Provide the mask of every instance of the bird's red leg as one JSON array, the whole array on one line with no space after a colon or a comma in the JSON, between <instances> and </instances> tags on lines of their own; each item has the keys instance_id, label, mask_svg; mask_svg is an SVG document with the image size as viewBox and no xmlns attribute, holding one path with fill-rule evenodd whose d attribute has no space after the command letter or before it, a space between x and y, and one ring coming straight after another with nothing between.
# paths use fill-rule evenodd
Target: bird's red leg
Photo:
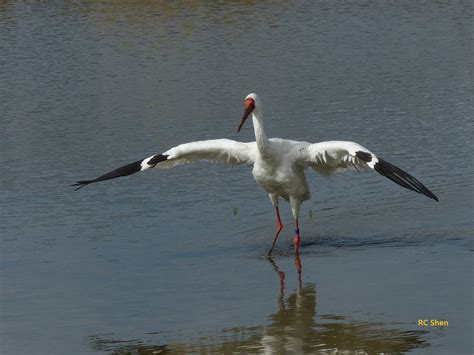
<instances>
[{"instance_id":1,"label":"bird's red leg","mask_svg":"<svg viewBox=\"0 0 474 355\"><path fill-rule=\"evenodd\" d=\"M299 249L300 237L299 233L300 233L298 222L298 218L296 218L295 221L295 235L293 239L293 243L294 247L295 255L299 255Z\"/></svg>"},{"instance_id":2,"label":"bird's red leg","mask_svg":"<svg viewBox=\"0 0 474 355\"><path fill-rule=\"evenodd\" d=\"M283 227L280 216L278 206L275 207L275 208L277 219L277 227L276 234L275 236L271 247L267 254L268 257L270 257L275 245L279 235Z\"/></svg>"}]
</instances>

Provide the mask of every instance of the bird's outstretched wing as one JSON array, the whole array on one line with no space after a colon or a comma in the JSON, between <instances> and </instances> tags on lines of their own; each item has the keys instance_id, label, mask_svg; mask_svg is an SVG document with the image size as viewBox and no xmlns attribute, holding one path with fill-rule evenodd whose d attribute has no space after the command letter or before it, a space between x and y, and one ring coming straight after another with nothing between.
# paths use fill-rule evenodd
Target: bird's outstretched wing
<instances>
[{"instance_id":1,"label":"bird's outstretched wing","mask_svg":"<svg viewBox=\"0 0 474 355\"><path fill-rule=\"evenodd\" d=\"M343 141L329 141L312 144L306 144L298 148L296 163L302 165L309 166L319 173L325 175L330 175L337 171L352 168L359 170L359 168L369 168L374 170L403 187L421 194L438 201L437 197L417 179L401 169L390 163L378 157L363 146L353 142Z\"/></svg>"},{"instance_id":2,"label":"bird's outstretched wing","mask_svg":"<svg viewBox=\"0 0 474 355\"><path fill-rule=\"evenodd\" d=\"M125 165L94 179L79 181L70 186L77 186L76 191L89 184L97 182L116 178L129 175L152 168L170 168L176 165L201 161L219 162L234 165L243 164L252 165L254 162L254 156L256 147L254 142L248 143L243 143L227 139L218 139L214 140L210 140L187 143L176 146L161 154L157 154L141 160Z\"/></svg>"}]
</instances>

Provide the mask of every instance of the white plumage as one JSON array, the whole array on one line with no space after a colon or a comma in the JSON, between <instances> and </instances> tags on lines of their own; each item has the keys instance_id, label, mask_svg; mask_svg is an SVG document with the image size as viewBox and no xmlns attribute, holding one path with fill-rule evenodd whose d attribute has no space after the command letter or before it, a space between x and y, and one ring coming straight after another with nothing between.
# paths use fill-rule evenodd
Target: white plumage
<instances>
[{"instance_id":1,"label":"white plumage","mask_svg":"<svg viewBox=\"0 0 474 355\"><path fill-rule=\"evenodd\" d=\"M158 166L161 168L169 168L181 164L190 163L205 160L213 162L219 162L233 165L244 164L252 164L255 151L255 143L243 143L227 139L217 139L213 140L199 141L181 144L166 151L162 155L167 155L168 159Z\"/></svg>"},{"instance_id":2,"label":"white plumage","mask_svg":"<svg viewBox=\"0 0 474 355\"><path fill-rule=\"evenodd\" d=\"M290 202L295 223L295 235L294 239L295 253L298 253L299 239L298 217L301 203L311 197L304 171L308 166L323 175L330 175L337 171L353 168L357 170L367 168L375 170L400 185L416 192L421 193L432 199L439 200L436 196L415 178L397 167L381 159L364 147L354 142L342 141L330 141L311 144L307 142L295 141L277 138L267 139L263 126L262 104L258 96L252 92L244 99L245 111L238 129L238 132L251 114L256 138L255 142L244 143L226 139L207 140L181 144L172 148L161 154L157 154L119 168L92 180L79 181L73 185L79 189L91 183L128 175L155 167L167 169L182 164L203 161L218 162L235 165L244 164L253 166L252 173L257 184L267 191L277 214L277 231L269 256L272 251L282 227L278 207L278 198L281 197Z\"/></svg>"}]
</instances>

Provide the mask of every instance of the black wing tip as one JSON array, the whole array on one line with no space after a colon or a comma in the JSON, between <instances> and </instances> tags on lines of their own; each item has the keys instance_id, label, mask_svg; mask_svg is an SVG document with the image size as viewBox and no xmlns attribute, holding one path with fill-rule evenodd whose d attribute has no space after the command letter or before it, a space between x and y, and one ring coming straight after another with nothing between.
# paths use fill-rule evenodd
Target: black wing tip
<instances>
[{"instance_id":1,"label":"black wing tip","mask_svg":"<svg viewBox=\"0 0 474 355\"><path fill-rule=\"evenodd\" d=\"M159 163L168 159L168 155L162 154L158 154L154 156L153 157L153 158L148 161L147 164L150 165L155 165Z\"/></svg>"},{"instance_id":2,"label":"black wing tip","mask_svg":"<svg viewBox=\"0 0 474 355\"><path fill-rule=\"evenodd\" d=\"M70 186L74 187L79 186L73 190L76 191L77 191L86 186L94 182L94 180L86 180L82 181L78 181L75 183L68 186Z\"/></svg>"},{"instance_id":3,"label":"black wing tip","mask_svg":"<svg viewBox=\"0 0 474 355\"><path fill-rule=\"evenodd\" d=\"M431 199L439 202L439 198L433 193L430 190L414 177L401 169L386 161L378 157L378 162L374 166L374 170L375 170L382 175L388 178L399 185L408 189L424 195Z\"/></svg>"},{"instance_id":4,"label":"black wing tip","mask_svg":"<svg viewBox=\"0 0 474 355\"><path fill-rule=\"evenodd\" d=\"M89 180L78 181L70 186L79 186L74 190L76 191L92 183L116 178L130 175L141 171L143 159L131 163L118 168L95 179ZM161 154L157 154L151 159L146 163L153 167L157 164L168 159L168 155Z\"/></svg>"},{"instance_id":5,"label":"black wing tip","mask_svg":"<svg viewBox=\"0 0 474 355\"><path fill-rule=\"evenodd\" d=\"M425 195L428 197L436 201L437 202L439 202L439 198L433 193L430 190L426 189L429 191L429 195Z\"/></svg>"},{"instance_id":6,"label":"black wing tip","mask_svg":"<svg viewBox=\"0 0 474 355\"><path fill-rule=\"evenodd\" d=\"M372 161L372 154L371 154L367 152L361 151L357 151L355 156L367 163Z\"/></svg>"}]
</instances>

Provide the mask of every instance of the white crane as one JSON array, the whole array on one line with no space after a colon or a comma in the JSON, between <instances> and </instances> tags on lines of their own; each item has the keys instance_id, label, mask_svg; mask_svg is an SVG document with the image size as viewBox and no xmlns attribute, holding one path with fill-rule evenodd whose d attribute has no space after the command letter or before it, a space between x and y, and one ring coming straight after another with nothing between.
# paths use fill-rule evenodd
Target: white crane
<instances>
[{"instance_id":1,"label":"white crane","mask_svg":"<svg viewBox=\"0 0 474 355\"><path fill-rule=\"evenodd\" d=\"M80 181L70 186L78 186L77 190L92 183L129 175L152 168L170 168L180 164L201 161L221 162L234 165L243 164L253 166L252 173L257 184L267 191L276 213L277 221L277 230L271 247L267 254L270 256L283 227L278 206L279 196L290 202L295 225L295 235L293 239L294 251L298 255L300 236L298 221L301 203L311 197L304 171L309 166L322 175L329 175L339 170L366 168L370 168L406 188L438 201L437 197L419 181L408 173L380 158L359 144L347 141L330 141L311 144L312 143L275 138L268 139L264 131L263 124L262 104L259 98L254 92L244 98L245 110L237 131L239 132L247 119L251 114L256 140L255 142L244 143L226 139L199 141L181 144L172 148L161 154L157 154L121 167L91 180Z\"/></svg>"}]
</instances>

